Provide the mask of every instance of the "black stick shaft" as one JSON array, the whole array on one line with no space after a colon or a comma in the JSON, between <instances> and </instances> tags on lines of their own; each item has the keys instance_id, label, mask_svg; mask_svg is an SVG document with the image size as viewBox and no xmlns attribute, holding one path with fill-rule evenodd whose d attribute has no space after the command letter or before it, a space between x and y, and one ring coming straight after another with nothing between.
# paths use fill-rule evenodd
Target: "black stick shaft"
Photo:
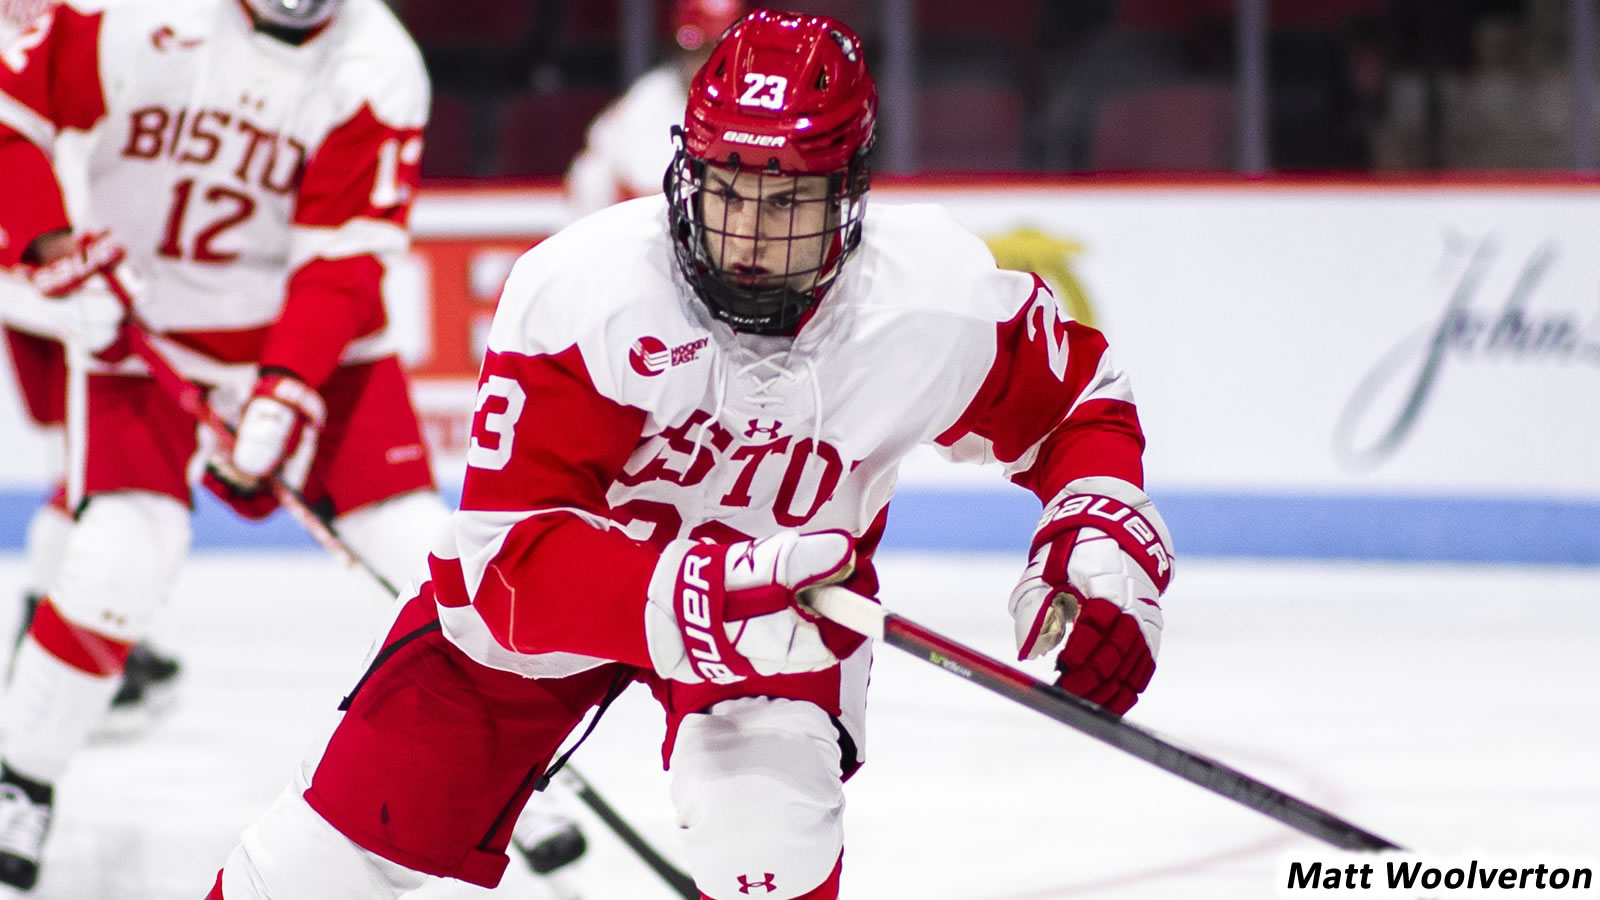
<instances>
[{"instance_id":1,"label":"black stick shaft","mask_svg":"<svg viewBox=\"0 0 1600 900\"><path fill-rule=\"evenodd\" d=\"M567 766L561 777L570 777L575 793L631 850L684 900L699 900L701 894L690 876L678 869L666 859L592 788L588 782Z\"/></svg>"},{"instance_id":2,"label":"black stick shaft","mask_svg":"<svg viewBox=\"0 0 1600 900\"><path fill-rule=\"evenodd\" d=\"M1312 837L1346 850L1398 850L1399 846L1325 810L1312 805L1215 760L1173 744L1154 733L1067 692L948 639L901 616L888 612L884 619L884 642L1032 709L1221 796L1255 810Z\"/></svg>"},{"instance_id":3,"label":"black stick shaft","mask_svg":"<svg viewBox=\"0 0 1600 900\"><path fill-rule=\"evenodd\" d=\"M1183 748L1104 709L887 610L872 600L835 585L808 590L802 600L822 616L868 637L880 640L989 690L1006 697L1225 798L1255 810L1305 834L1346 850L1397 850L1401 847L1360 827L1208 757Z\"/></svg>"}]
</instances>

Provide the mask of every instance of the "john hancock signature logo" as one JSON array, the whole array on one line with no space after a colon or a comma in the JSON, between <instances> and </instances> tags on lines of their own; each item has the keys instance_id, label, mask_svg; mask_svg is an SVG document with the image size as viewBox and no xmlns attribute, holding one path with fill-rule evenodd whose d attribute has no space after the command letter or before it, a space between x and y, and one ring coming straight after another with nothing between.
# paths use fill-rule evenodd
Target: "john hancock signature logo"
<instances>
[{"instance_id":1,"label":"john hancock signature logo","mask_svg":"<svg viewBox=\"0 0 1600 900\"><path fill-rule=\"evenodd\" d=\"M1599 318L1581 324L1578 315L1565 312L1529 313L1529 302L1560 255L1553 241L1545 240L1522 259L1504 258L1492 234L1475 239L1457 235L1447 236L1443 263L1460 269L1441 317L1429 328L1407 336L1382 357L1356 387L1336 426L1333 441L1336 455L1350 468L1371 468L1392 457L1418 423L1429 398L1452 362L1475 360L1547 361L1600 367L1600 333L1595 326ZM1521 266L1498 310L1473 309L1493 266L1511 264ZM1371 434L1377 398L1397 382L1405 388L1397 411L1378 437L1365 446L1357 446L1357 430Z\"/></svg>"}]
</instances>

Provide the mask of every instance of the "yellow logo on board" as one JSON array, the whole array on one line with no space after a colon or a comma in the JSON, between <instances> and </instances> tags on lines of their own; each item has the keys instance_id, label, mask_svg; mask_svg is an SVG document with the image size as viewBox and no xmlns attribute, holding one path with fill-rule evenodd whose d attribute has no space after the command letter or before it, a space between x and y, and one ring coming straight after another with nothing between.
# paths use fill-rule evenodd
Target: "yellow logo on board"
<instances>
[{"instance_id":1,"label":"yellow logo on board","mask_svg":"<svg viewBox=\"0 0 1600 900\"><path fill-rule=\"evenodd\" d=\"M1044 279L1065 311L1072 319L1092 327L1098 327L1090 299L1073 269L1073 260L1084 251L1082 243L1076 240L1059 238L1033 227L1021 227L1002 234L990 236L985 239L999 266L1011 270L1034 272Z\"/></svg>"}]
</instances>

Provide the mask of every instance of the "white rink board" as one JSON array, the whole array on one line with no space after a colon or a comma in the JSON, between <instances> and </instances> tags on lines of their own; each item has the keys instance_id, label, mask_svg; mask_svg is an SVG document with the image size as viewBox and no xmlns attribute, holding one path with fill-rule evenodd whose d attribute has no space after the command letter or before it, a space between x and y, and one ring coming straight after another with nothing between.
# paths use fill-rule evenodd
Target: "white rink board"
<instances>
[{"instance_id":1,"label":"white rink board","mask_svg":"<svg viewBox=\"0 0 1600 900\"><path fill-rule=\"evenodd\" d=\"M1036 192L944 199L961 220L983 233L1027 223L1083 241L1080 272L1119 361L1131 373L1149 441L1148 470L1164 486L1295 490L1520 494L1600 497L1600 420L1581 399L1600 398L1600 260L1591 248L1600 228L1600 196L1589 192L1275 190L1095 192L1044 198Z\"/></svg>"},{"instance_id":2,"label":"white rink board","mask_svg":"<svg viewBox=\"0 0 1600 900\"><path fill-rule=\"evenodd\" d=\"M1053 261L1083 285L1096 323L1108 333L1116 361L1130 372L1147 436L1146 477L1185 554L1600 563L1600 255L1590 251L1600 227L1600 193L1584 186L1084 185L1011 184L879 187L874 203L937 202L986 239L1031 228L1078 249ZM980 513L980 525L955 533L910 533L908 548L994 549L1015 544L1038 505L993 475L946 466L928 454L907 464L899 509L917 504L912 526L944 512ZM424 192L413 220L419 237L513 238L550 232L566 215L557 192L545 189ZM24 425L6 371L1 374L0 547L20 544L20 521L48 478L48 446ZM412 279L413 296L395 297L397 328L420 331L428 321L425 281ZM460 482L460 458L441 457L437 472L447 491ZM454 386L442 383L418 388L432 398L455 396ZM399 335L401 346L426 346L420 333ZM1485 535L1484 523L1499 524L1506 536Z\"/></svg>"},{"instance_id":3,"label":"white rink board","mask_svg":"<svg viewBox=\"0 0 1600 900\"><path fill-rule=\"evenodd\" d=\"M935 202L985 238L1028 227L1083 245L1070 266L1084 285L1118 362L1131 373L1150 445L1147 466L1153 481L1169 488L1452 493L1600 497L1600 415L1589 414L1584 399L1600 399L1600 255L1591 250L1600 230L1600 193L1585 188L1354 188L1214 187L876 189L874 203ZM419 235L459 234L479 220L490 234L549 228L561 215L554 197L524 192L514 204L478 192L422 199L415 218Z\"/></svg>"}]
</instances>

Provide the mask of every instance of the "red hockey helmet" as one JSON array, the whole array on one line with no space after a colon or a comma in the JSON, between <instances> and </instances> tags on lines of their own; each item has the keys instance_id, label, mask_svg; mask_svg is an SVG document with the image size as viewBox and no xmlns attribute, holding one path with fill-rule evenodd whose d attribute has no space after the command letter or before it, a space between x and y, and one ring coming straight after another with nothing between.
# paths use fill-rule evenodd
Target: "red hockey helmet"
<instances>
[{"instance_id":1,"label":"red hockey helmet","mask_svg":"<svg viewBox=\"0 0 1600 900\"><path fill-rule=\"evenodd\" d=\"M672 13L672 31L677 44L686 51L699 50L716 40L723 32L745 14L747 5L743 0L675 0Z\"/></svg>"},{"instance_id":2,"label":"red hockey helmet","mask_svg":"<svg viewBox=\"0 0 1600 900\"><path fill-rule=\"evenodd\" d=\"M792 334L859 242L870 175L868 161L875 134L877 95L858 35L836 19L762 9L745 16L725 33L692 81L677 155L664 181L681 270L712 313L738 330L763 334ZM728 200L762 209L760 227L731 221ZM742 254L738 266L730 264L729 248L737 245Z\"/></svg>"}]
</instances>

